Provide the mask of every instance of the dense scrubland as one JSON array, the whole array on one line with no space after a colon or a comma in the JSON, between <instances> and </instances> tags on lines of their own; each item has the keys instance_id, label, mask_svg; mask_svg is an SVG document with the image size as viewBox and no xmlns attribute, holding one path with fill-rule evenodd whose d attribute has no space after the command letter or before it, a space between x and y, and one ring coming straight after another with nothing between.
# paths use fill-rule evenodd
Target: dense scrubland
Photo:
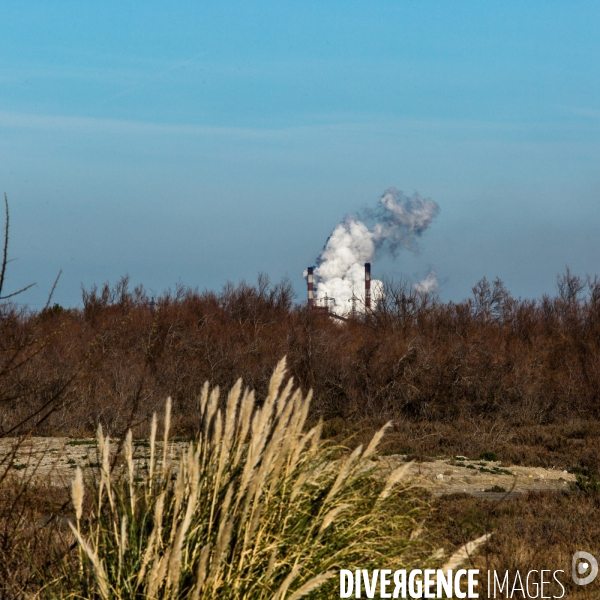
<instances>
[{"instance_id":1,"label":"dense scrubland","mask_svg":"<svg viewBox=\"0 0 600 600\"><path fill-rule=\"evenodd\" d=\"M481 280L473 289L472 297L460 303L444 303L429 295L416 293L407 284L386 282L384 299L371 314L340 320L311 312L295 302L289 281L273 284L262 274L256 284L228 284L219 292L199 292L182 286L151 301L143 288L129 289L127 277L115 284L84 290L82 309L64 309L57 305L36 313L5 304L2 318L0 390L1 414L0 435L22 434L34 428L37 435L91 436L99 422L109 434L120 436L131 425L136 435L147 436L149 418L169 394L173 400L173 419L176 436L191 436L198 428L198 395L205 381L228 388L239 377L260 395L266 392L272 369L281 356L287 356L289 372L302 389L315 391L309 421L325 420L325 434L338 440L362 440L389 419L395 424L383 445L385 451L419 455L496 453L501 459L519 463L596 470L600 459L600 279L582 279L568 271L557 279L557 295L536 300L513 299L500 281Z\"/></svg>"},{"instance_id":2,"label":"dense scrubland","mask_svg":"<svg viewBox=\"0 0 600 600\"><path fill-rule=\"evenodd\" d=\"M149 438L152 413L162 413L166 396L172 396L171 435L183 439L195 438L203 424L202 388L206 380L227 390L240 378L260 399L269 397L269 380L280 357L287 356L288 372L301 389L314 392L304 431L323 421L323 437L351 449L362 443L364 449L383 423L393 422L378 446L382 452L403 454L422 462L435 455L495 455L504 462L569 469L581 475L577 488L563 494L537 494L498 503L464 496L428 500L422 495L401 491L395 502L404 524L399 542L417 530L418 545L401 560L422 560L443 545L447 554L486 532L496 532L473 564L496 569L563 568L568 572L571 554L582 547L596 553L600 548L592 523L600 508L598 473L600 465L600 281L594 277L581 278L568 271L558 277L556 295L535 300L514 299L499 280L477 282L468 300L447 304L430 295L417 293L406 283L385 282L385 297L371 313L335 319L297 304L289 281L272 284L261 274L256 284L227 284L219 293L179 287L152 300L142 287L130 288L128 279L82 291L82 309L67 309L55 304L37 313L5 301L0 322L0 436L32 435L90 437L99 427L122 443L129 428L137 438ZM78 552L70 531L55 525L33 527L44 515L74 515L69 492L21 480L10 469L10 457L3 457L0 472L0 597L20 597L20 590L37 591L53 577L66 577L74 594L80 584L96 590L92 562L84 560L84 575L77 570ZM93 527L104 507L83 507L82 532ZM571 597L586 597L582 590L570 589ZM129 487L123 483L119 497L126 499ZM367 484L375 496L381 490ZM218 405L225 411L225 395Z\"/></svg>"}]
</instances>

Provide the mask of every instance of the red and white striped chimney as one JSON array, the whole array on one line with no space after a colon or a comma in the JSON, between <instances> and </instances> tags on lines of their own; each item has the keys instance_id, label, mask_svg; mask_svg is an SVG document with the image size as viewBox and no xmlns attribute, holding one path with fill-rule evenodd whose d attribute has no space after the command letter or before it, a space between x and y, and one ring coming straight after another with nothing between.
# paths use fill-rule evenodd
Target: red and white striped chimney
<instances>
[{"instance_id":1,"label":"red and white striped chimney","mask_svg":"<svg viewBox=\"0 0 600 600\"><path fill-rule=\"evenodd\" d=\"M368 312L371 307L371 263L365 263L365 308Z\"/></svg>"},{"instance_id":2,"label":"red and white striped chimney","mask_svg":"<svg viewBox=\"0 0 600 600\"><path fill-rule=\"evenodd\" d=\"M307 273L308 273L307 277L308 293L308 308L313 310L314 304L313 278L313 267L308 267Z\"/></svg>"}]
</instances>

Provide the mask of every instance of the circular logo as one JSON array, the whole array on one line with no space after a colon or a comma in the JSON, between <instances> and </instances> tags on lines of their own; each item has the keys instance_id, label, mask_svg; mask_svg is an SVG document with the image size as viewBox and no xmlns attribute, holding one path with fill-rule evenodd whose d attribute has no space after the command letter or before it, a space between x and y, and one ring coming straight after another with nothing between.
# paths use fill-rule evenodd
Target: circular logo
<instances>
[{"instance_id":1,"label":"circular logo","mask_svg":"<svg viewBox=\"0 0 600 600\"><path fill-rule=\"evenodd\" d=\"M584 551L578 551L573 555L572 564L572 578L576 585L586 585L592 582L598 574L598 563L594 556ZM587 572L588 572L587 576L581 578L580 576Z\"/></svg>"}]
</instances>

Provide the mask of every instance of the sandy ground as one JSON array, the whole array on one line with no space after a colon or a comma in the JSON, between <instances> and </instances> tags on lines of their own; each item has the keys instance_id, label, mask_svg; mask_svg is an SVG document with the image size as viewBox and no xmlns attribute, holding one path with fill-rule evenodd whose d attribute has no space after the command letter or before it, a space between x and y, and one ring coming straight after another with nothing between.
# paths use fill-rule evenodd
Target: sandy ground
<instances>
[{"instance_id":1,"label":"sandy ground","mask_svg":"<svg viewBox=\"0 0 600 600\"><path fill-rule=\"evenodd\" d=\"M458 493L464 493L487 497L503 497L508 492L516 494L532 491L552 490L556 491L569 489L569 484L575 481L575 476L565 471L533 467L525 467L478 460L459 460L451 459L439 459L431 462L413 463L410 469L410 474L415 477L415 484L429 489L433 495L444 495ZM404 457L398 456L386 456L378 459L384 472L399 466Z\"/></svg>"},{"instance_id":2,"label":"sandy ground","mask_svg":"<svg viewBox=\"0 0 600 600\"><path fill-rule=\"evenodd\" d=\"M440 459L430 462L412 463L409 469L409 475L414 478L414 483L431 491L433 495L464 493L486 497L504 497L506 493L515 494L544 490L566 490L575 479L574 475L561 470L516 466L457 457ZM32 438L23 442L13 457L12 453L16 440L9 438L0 439L0 460L11 462L11 470L23 477L31 477L35 480L48 482L56 486L68 485L73 478L76 465L86 469L98 464L99 460L95 439L77 440L66 438ZM378 458L382 476L406 461L403 455L391 455ZM134 460L145 460L149 452L148 443L144 441L135 441ZM186 443L174 443L170 452L177 454ZM116 450L116 443L111 446Z\"/></svg>"},{"instance_id":3,"label":"sandy ground","mask_svg":"<svg viewBox=\"0 0 600 600\"><path fill-rule=\"evenodd\" d=\"M74 471L78 465L86 472L92 467L100 466L101 458L98 453L96 439L74 439L58 437L38 438L34 437L21 442L16 453L14 453L15 444L17 440L12 438L0 438L0 460L6 460L12 463L12 471L23 477L30 477L36 481L48 483L53 486L69 485L74 477ZM141 440L134 442L134 461L145 461L149 454L148 442ZM169 444L171 448L170 454L177 454L186 443L177 443ZM118 448L118 441L111 440L110 444L112 457ZM158 444L157 453L162 454L162 444Z\"/></svg>"}]
</instances>

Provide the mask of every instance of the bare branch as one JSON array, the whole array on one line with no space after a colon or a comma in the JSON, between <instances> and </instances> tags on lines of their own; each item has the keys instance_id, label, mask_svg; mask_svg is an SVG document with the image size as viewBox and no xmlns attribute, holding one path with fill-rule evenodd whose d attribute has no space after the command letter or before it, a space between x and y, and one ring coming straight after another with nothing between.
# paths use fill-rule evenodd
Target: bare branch
<instances>
[{"instance_id":1,"label":"bare branch","mask_svg":"<svg viewBox=\"0 0 600 600\"><path fill-rule=\"evenodd\" d=\"M51 290L49 294L47 302L44 308L45 309L49 308L50 303L56 288L59 280L62 273L62 269L60 269L58 274L55 280Z\"/></svg>"},{"instance_id":2,"label":"bare branch","mask_svg":"<svg viewBox=\"0 0 600 600\"><path fill-rule=\"evenodd\" d=\"M0 296L0 300L5 300L20 294L33 287L37 284L36 283L32 283L17 291L12 293L5 296Z\"/></svg>"},{"instance_id":3,"label":"bare branch","mask_svg":"<svg viewBox=\"0 0 600 600\"><path fill-rule=\"evenodd\" d=\"M2 297L2 292L4 285L7 265L10 261L8 259L9 226L9 209L8 205L7 194L4 192L5 212L5 226L4 241L3 256L0 271L0 300L5 300L20 294L37 284L33 283L13 293Z\"/></svg>"},{"instance_id":4,"label":"bare branch","mask_svg":"<svg viewBox=\"0 0 600 600\"><path fill-rule=\"evenodd\" d=\"M4 193L5 209L5 228L4 241L3 256L0 274L0 296L2 293L5 277L7 261L7 257L9 236L9 211L8 204L7 195L8 194Z\"/></svg>"}]
</instances>

